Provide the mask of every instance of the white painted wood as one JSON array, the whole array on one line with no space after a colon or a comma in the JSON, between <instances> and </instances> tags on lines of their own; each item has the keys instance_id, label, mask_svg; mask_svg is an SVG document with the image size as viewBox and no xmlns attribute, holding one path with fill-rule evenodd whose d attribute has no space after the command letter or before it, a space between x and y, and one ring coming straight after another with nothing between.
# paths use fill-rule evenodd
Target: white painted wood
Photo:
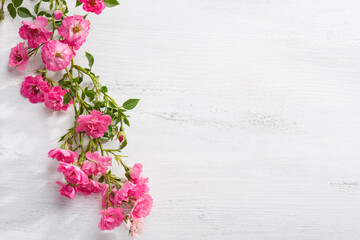
<instances>
[{"instance_id":1,"label":"white painted wood","mask_svg":"<svg viewBox=\"0 0 360 240\"><path fill-rule=\"evenodd\" d=\"M125 152L129 157L129 163L142 162L151 181L151 193L155 199L153 211L148 218L143 239L161 240L176 239L250 239L263 240L358 239L360 234L360 16L360 1L322 0L311 1L289 0L196 0L130 0L122 1L120 7L108 9L100 16L90 15L91 32L86 43L77 56L77 61L86 62L83 53L85 49L95 56L95 72L102 76L101 81L107 84L111 93L120 102L132 97L142 98L139 105L131 114L131 127L128 131L129 145ZM0 27L0 131L0 239L82 239L93 240L128 239L124 228L111 232L98 231L100 198L92 196L88 197L78 196L72 201L58 195L55 181L62 177L56 172L56 163L46 157L48 150L54 148L59 137L72 123L72 112L53 113L39 104L33 106L19 94L19 87L24 74L8 69L7 61L10 48L21 39L17 35L19 20L12 21L8 18Z\"/></svg>"}]
</instances>

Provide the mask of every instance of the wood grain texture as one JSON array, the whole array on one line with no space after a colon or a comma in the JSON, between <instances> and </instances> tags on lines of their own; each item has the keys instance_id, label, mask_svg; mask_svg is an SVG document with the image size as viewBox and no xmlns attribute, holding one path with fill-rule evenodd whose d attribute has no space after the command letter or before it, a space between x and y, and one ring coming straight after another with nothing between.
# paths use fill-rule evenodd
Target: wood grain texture
<instances>
[{"instance_id":1,"label":"wood grain texture","mask_svg":"<svg viewBox=\"0 0 360 240\"><path fill-rule=\"evenodd\" d=\"M95 58L94 70L119 102L132 98L141 98L140 105L131 112L131 127L128 131L129 144L125 151L131 164L138 161L143 163L146 175L150 177L151 192L155 200L153 210L147 221L144 240L193 239L226 239L285 240L336 239L357 240L360 233L360 44L360 1L322 0L311 1L289 0L171 0L123 0L120 7L108 9L100 16L90 15L91 32L84 47L79 51L76 61L85 63L84 50L91 52ZM47 151L55 147L58 138L73 121L72 112L53 113L39 104L33 106L19 94L19 87L24 74L8 69L7 61L10 48L21 39L16 35L20 20L12 21L8 19L0 25L0 130L0 239L68 239L93 240L128 239L125 228L110 232L98 231L100 199L96 196L78 196L72 201L59 196L54 182L62 178L56 171L56 162L47 158Z\"/></svg>"}]
</instances>

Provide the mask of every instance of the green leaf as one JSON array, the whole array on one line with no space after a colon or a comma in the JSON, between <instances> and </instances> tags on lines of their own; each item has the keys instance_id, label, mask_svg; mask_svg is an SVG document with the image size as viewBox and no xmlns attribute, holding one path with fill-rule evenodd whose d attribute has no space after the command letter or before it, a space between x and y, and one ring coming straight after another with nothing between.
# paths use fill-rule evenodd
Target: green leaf
<instances>
[{"instance_id":1,"label":"green leaf","mask_svg":"<svg viewBox=\"0 0 360 240\"><path fill-rule=\"evenodd\" d=\"M127 100L127 101L123 103L123 107L128 110L130 110L134 108L135 108L138 103L140 99L131 99Z\"/></svg>"},{"instance_id":2,"label":"green leaf","mask_svg":"<svg viewBox=\"0 0 360 240\"><path fill-rule=\"evenodd\" d=\"M12 2L15 8L16 8L20 7L23 2L23 0L12 0Z\"/></svg>"},{"instance_id":3,"label":"green leaf","mask_svg":"<svg viewBox=\"0 0 360 240\"><path fill-rule=\"evenodd\" d=\"M55 21L55 25L58 29L62 24L62 22L60 19L59 21Z\"/></svg>"},{"instance_id":4,"label":"green leaf","mask_svg":"<svg viewBox=\"0 0 360 240\"><path fill-rule=\"evenodd\" d=\"M21 7L17 9L17 12L19 16L23 18L27 18L32 17L32 15L28 9L24 7Z\"/></svg>"},{"instance_id":5,"label":"green leaf","mask_svg":"<svg viewBox=\"0 0 360 240\"><path fill-rule=\"evenodd\" d=\"M64 105L68 104L71 100L71 94L72 93L68 92L64 95L63 100L63 105Z\"/></svg>"},{"instance_id":6,"label":"green leaf","mask_svg":"<svg viewBox=\"0 0 360 240\"><path fill-rule=\"evenodd\" d=\"M42 16L46 14L46 11L39 11L41 12L37 13L37 16Z\"/></svg>"},{"instance_id":7,"label":"green leaf","mask_svg":"<svg viewBox=\"0 0 360 240\"><path fill-rule=\"evenodd\" d=\"M93 65L94 63L94 58L90 53L86 52L85 53L86 57L88 60L90 69Z\"/></svg>"},{"instance_id":8,"label":"green leaf","mask_svg":"<svg viewBox=\"0 0 360 240\"><path fill-rule=\"evenodd\" d=\"M34 11L36 15L37 14L39 13L39 9L41 2L42 1L38 2L34 7Z\"/></svg>"},{"instance_id":9,"label":"green leaf","mask_svg":"<svg viewBox=\"0 0 360 240\"><path fill-rule=\"evenodd\" d=\"M101 89L101 91L105 93L108 92L108 88L106 86L102 86Z\"/></svg>"},{"instance_id":10,"label":"green leaf","mask_svg":"<svg viewBox=\"0 0 360 240\"><path fill-rule=\"evenodd\" d=\"M76 0L76 4L75 7L77 7L83 4L84 3L82 3L78 0Z\"/></svg>"},{"instance_id":11,"label":"green leaf","mask_svg":"<svg viewBox=\"0 0 360 240\"><path fill-rule=\"evenodd\" d=\"M16 10L13 4L11 3L7 5L7 8L12 18L15 18L16 16Z\"/></svg>"},{"instance_id":12,"label":"green leaf","mask_svg":"<svg viewBox=\"0 0 360 240\"><path fill-rule=\"evenodd\" d=\"M113 108L117 108L117 106L111 101L109 101L109 105Z\"/></svg>"},{"instance_id":13,"label":"green leaf","mask_svg":"<svg viewBox=\"0 0 360 240\"><path fill-rule=\"evenodd\" d=\"M125 148L127 144L127 140L123 141L120 145L119 150L121 150Z\"/></svg>"},{"instance_id":14,"label":"green leaf","mask_svg":"<svg viewBox=\"0 0 360 240\"><path fill-rule=\"evenodd\" d=\"M85 90L85 94L90 100L91 102L93 100L96 94L94 91L90 90Z\"/></svg>"},{"instance_id":15,"label":"green leaf","mask_svg":"<svg viewBox=\"0 0 360 240\"><path fill-rule=\"evenodd\" d=\"M103 2L105 3L106 7L110 7L108 8L114 7L120 4L119 3L117 0L104 0Z\"/></svg>"},{"instance_id":16,"label":"green leaf","mask_svg":"<svg viewBox=\"0 0 360 240\"><path fill-rule=\"evenodd\" d=\"M50 18L51 16L52 18L52 14L48 13L45 13L45 16Z\"/></svg>"},{"instance_id":17,"label":"green leaf","mask_svg":"<svg viewBox=\"0 0 360 240\"><path fill-rule=\"evenodd\" d=\"M124 117L123 120L126 125L130 127L130 123L128 119Z\"/></svg>"}]
</instances>

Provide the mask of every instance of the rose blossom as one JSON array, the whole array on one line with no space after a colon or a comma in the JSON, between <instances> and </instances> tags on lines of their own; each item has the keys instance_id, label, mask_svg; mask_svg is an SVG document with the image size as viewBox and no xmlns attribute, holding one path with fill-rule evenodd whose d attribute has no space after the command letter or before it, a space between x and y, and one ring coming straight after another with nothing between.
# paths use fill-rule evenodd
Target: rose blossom
<instances>
[{"instance_id":1,"label":"rose blossom","mask_svg":"<svg viewBox=\"0 0 360 240\"><path fill-rule=\"evenodd\" d=\"M115 196L115 203L116 201L117 205L121 205L121 202L124 201L128 202L133 190L135 189L135 184L129 181L126 181L123 185L117 192Z\"/></svg>"},{"instance_id":2,"label":"rose blossom","mask_svg":"<svg viewBox=\"0 0 360 240\"><path fill-rule=\"evenodd\" d=\"M87 196L91 194L92 193L100 193L102 191L103 187L103 185L97 181L89 180L87 183L83 184L79 184L77 187L79 193Z\"/></svg>"},{"instance_id":3,"label":"rose blossom","mask_svg":"<svg viewBox=\"0 0 360 240\"><path fill-rule=\"evenodd\" d=\"M111 157L107 156L100 156L100 154L98 152L92 153L89 151L86 153L86 157L87 159L83 164L81 168L87 175L91 175L92 174L96 175L100 172L101 174L105 174L108 169L107 166L111 166L112 165L110 161L111 161Z\"/></svg>"},{"instance_id":4,"label":"rose blossom","mask_svg":"<svg viewBox=\"0 0 360 240\"><path fill-rule=\"evenodd\" d=\"M63 14L60 10L56 10L53 15L55 16L53 17L57 20L61 19Z\"/></svg>"},{"instance_id":5,"label":"rose blossom","mask_svg":"<svg viewBox=\"0 0 360 240\"><path fill-rule=\"evenodd\" d=\"M70 63L72 58L74 57L75 53L68 44L62 42L57 40L51 40L47 42L46 42L42 48L42 52L41 56L46 68L51 71L57 71L65 69Z\"/></svg>"},{"instance_id":6,"label":"rose blossom","mask_svg":"<svg viewBox=\"0 0 360 240\"><path fill-rule=\"evenodd\" d=\"M31 48L37 48L40 44L44 43L52 36L52 32L44 28L48 25L48 21L44 16L40 16L35 19L34 24L33 24L29 22L23 21L23 25L19 30L19 34L22 39L27 40L28 40L28 46Z\"/></svg>"},{"instance_id":7,"label":"rose blossom","mask_svg":"<svg viewBox=\"0 0 360 240\"><path fill-rule=\"evenodd\" d=\"M150 189L147 184L148 182L148 178L146 178L140 177L135 183L135 187L132 191L132 197L137 198L141 197L144 194L149 192L150 190ZM133 182L132 179L131 181Z\"/></svg>"},{"instance_id":8,"label":"rose blossom","mask_svg":"<svg viewBox=\"0 0 360 240\"><path fill-rule=\"evenodd\" d=\"M70 150L60 149L53 149L49 151L48 156L49 157L57 160L60 162L72 163L78 159L78 154L75 152Z\"/></svg>"},{"instance_id":9,"label":"rose blossom","mask_svg":"<svg viewBox=\"0 0 360 240\"><path fill-rule=\"evenodd\" d=\"M79 124L76 128L76 132L81 132L85 131L87 135L96 138L102 137L107 130L112 121L112 118L108 115L100 115L103 113L100 111L94 110L89 114L91 115L81 115L79 116L77 121Z\"/></svg>"},{"instance_id":10,"label":"rose blossom","mask_svg":"<svg viewBox=\"0 0 360 240\"><path fill-rule=\"evenodd\" d=\"M63 173L66 180L67 181L72 184L84 184L88 182L88 176L78 167L74 165L63 162L59 162L59 165L57 171Z\"/></svg>"},{"instance_id":11,"label":"rose blossom","mask_svg":"<svg viewBox=\"0 0 360 240\"><path fill-rule=\"evenodd\" d=\"M123 211L121 208L115 208L109 207L109 208L105 210L101 210L100 213L101 214L103 215L99 223L98 227L102 230L111 230L115 228L120 226L125 218L125 214L124 216Z\"/></svg>"},{"instance_id":12,"label":"rose blossom","mask_svg":"<svg viewBox=\"0 0 360 240\"><path fill-rule=\"evenodd\" d=\"M138 218L140 219L135 219L131 222L129 219L126 225L126 227L129 231L131 236L134 240L139 240L143 232L145 220L142 218Z\"/></svg>"},{"instance_id":13,"label":"rose blossom","mask_svg":"<svg viewBox=\"0 0 360 240\"><path fill-rule=\"evenodd\" d=\"M62 90L61 86L57 86L50 89L50 91L46 94L45 95L45 106L56 111L64 110L65 111L68 109L69 105L70 104L63 105L63 99L64 95L69 91L67 90Z\"/></svg>"},{"instance_id":14,"label":"rose blossom","mask_svg":"<svg viewBox=\"0 0 360 240\"><path fill-rule=\"evenodd\" d=\"M30 76L25 77L25 79L22 84L20 92L27 98L29 98L29 101L32 103L44 102L45 101L44 96L44 94L48 93L50 89L50 87L48 83L44 81L40 74L34 77Z\"/></svg>"},{"instance_id":15,"label":"rose blossom","mask_svg":"<svg viewBox=\"0 0 360 240\"><path fill-rule=\"evenodd\" d=\"M88 34L90 22L87 20L85 20L83 16L77 15L73 15L75 16L70 16L63 19L62 23L64 24L60 26L58 30L60 35L64 38L66 43L71 46L76 50L78 50L85 41Z\"/></svg>"},{"instance_id":16,"label":"rose blossom","mask_svg":"<svg viewBox=\"0 0 360 240\"><path fill-rule=\"evenodd\" d=\"M103 0L79 0L79 2L83 3L83 9L88 12L92 12L96 14L100 14L102 11L106 6Z\"/></svg>"},{"instance_id":17,"label":"rose blossom","mask_svg":"<svg viewBox=\"0 0 360 240\"><path fill-rule=\"evenodd\" d=\"M24 46L25 43L23 42L16 45L16 46L11 49L8 65L10 66L8 67L15 67L17 66L19 71L23 71L27 68L28 64L28 59L29 59L28 55L27 50Z\"/></svg>"},{"instance_id":18,"label":"rose blossom","mask_svg":"<svg viewBox=\"0 0 360 240\"><path fill-rule=\"evenodd\" d=\"M153 204L153 200L150 194L146 193L137 200L134 204L133 208L131 212L130 217L134 219L147 217L151 211L152 206Z\"/></svg>"},{"instance_id":19,"label":"rose blossom","mask_svg":"<svg viewBox=\"0 0 360 240\"><path fill-rule=\"evenodd\" d=\"M73 199L75 195L76 191L77 193L77 188L75 187L70 186L72 185L62 183L58 181L56 183L61 186L63 187L59 190L59 191L61 195L68 197L69 199Z\"/></svg>"},{"instance_id":20,"label":"rose blossom","mask_svg":"<svg viewBox=\"0 0 360 240\"><path fill-rule=\"evenodd\" d=\"M133 167L132 167L130 171L130 175L131 179L136 180L140 177L142 170L143 167L142 164L138 163L135 163Z\"/></svg>"}]
</instances>

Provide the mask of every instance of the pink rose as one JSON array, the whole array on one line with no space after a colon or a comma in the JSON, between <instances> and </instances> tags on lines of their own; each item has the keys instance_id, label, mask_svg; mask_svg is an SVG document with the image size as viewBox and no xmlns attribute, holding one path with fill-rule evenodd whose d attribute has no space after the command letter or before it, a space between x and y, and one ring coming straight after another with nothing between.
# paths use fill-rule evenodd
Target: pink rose
<instances>
[{"instance_id":1,"label":"pink rose","mask_svg":"<svg viewBox=\"0 0 360 240\"><path fill-rule=\"evenodd\" d=\"M134 219L141 218L143 218L149 215L150 214L153 203L153 200L150 194L146 193L137 200L134 204L133 208L131 212L130 217Z\"/></svg>"},{"instance_id":2,"label":"pink rose","mask_svg":"<svg viewBox=\"0 0 360 240\"><path fill-rule=\"evenodd\" d=\"M66 180L68 182L72 184L84 184L88 182L89 180L87 175L78 167L74 165L63 162L59 162L59 165L57 171L63 173Z\"/></svg>"},{"instance_id":3,"label":"pink rose","mask_svg":"<svg viewBox=\"0 0 360 240\"><path fill-rule=\"evenodd\" d=\"M44 95L49 92L50 88L49 84L47 82L43 81L43 79L40 74L35 77L29 76L25 77L25 79L22 84L20 92L27 98L29 98L29 101L32 103L44 102L45 100Z\"/></svg>"},{"instance_id":4,"label":"pink rose","mask_svg":"<svg viewBox=\"0 0 360 240\"><path fill-rule=\"evenodd\" d=\"M109 125L112 123L112 118L108 115L102 115L101 116L102 112L95 110L93 110L90 115L81 115L79 116L77 121L79 124L76 128L76 132L81 132L85 131L87 135L96 138L102 137L107 130Z\"/></svg>"},{"instance_id":5,"label":"pink rose","mask_svg":"<svg viewBox=\"0 0 360 240\"><path fill-rule=\"evenodd\" d=\"M75 196L76 191L77 193L77 188L75 187L70 186L72 185L62 183L58 181L56 183L61 186L63 187L59 190L59 191L61 195L68 197L69 199L73 199Z\"/></svg>"},{"instance_id":6,"label":"pink rose","mask_svg":"<svg viewBox=\"0 0 360 240\"><path fill-rule=\"evenodd\" d=\"M16 46L11 49L9 60L9 64L8 62L9 67L15 67L17 66L19 71L23 71L27 68L28 64L28 59L29 59L28 55L27 50L24 46L25 43L23 42L16 45Z\"/></svg>"},{"instance_id":7,"label":"pink rose","mask_svg":"<svg viewBox=\"0 0 360 240\"><path fill-rule=\"evenodd\" d=\"M115 228L120 226L125 218L125 214L124 216L123 211L121 208L115 208L109 207L109 208L105 210L101 210L100 213L101 214L103 215L99 223L98 227L102 230L111 230Z\"/></svg>"},{"instance_id":8,"label":"pink rose","mask_svg":"<svg viewBox=\"0 0 360 240\"><path fill-rule=\"evenodd\" d=\"M70 104L63 105L63 99L64 95L68 92L68 90L64 90L60 87L62 86L57 86L50 89L50 91L46 94L45 95L45 106L56 111L64 110L65 111L68 109L69 105Z\"/></svg>"},{"instance_id":9,"label":"pink rose","mask_svg":"<svg viewBox=\"0 0 360 240\"><path fill-rule=\"evenodd\" d=\"M132 197L137 198L141 197L141 196L150 191L150 189L147 184L148 182L148 178L139 177L141 178L137 179L135 183L135 187L132 191ZM131 181L133 182L132 179Z\"/></svg>"},{"instance_id":10,"label":"pink rose","mask_svg":"<svg viewBox=\"0 0 360 240\"><path fill-rule=\"evenodd\" d=\"M103 189L103 185L97 181L89 180L87 183L83 184L81 184L77 185L77 190L78 188L79 193L87 196L91 194L92 193L100 193Z\"/></svg>"},{"instance_id":11,"label":"pink rose","mask_svg":"<svg viewBox=\"0 0 360 240\"><path fill-rule=\"evenodd\" d=\"M89 160L86 160L83 164L81 168L87 175L91 175L92 174L96 175L100 172L101 174L105 174L106 173L108 169L107 166L111 166L112 165L110 161L111 161L111 157L107 156L100 156L99 152L91 153L89 150L86 154L86 158Z\"/></svg>"},{"instance_id":12,"label":"pink rose","mask_svg":"<svg viewBox=\"0 0 360 240\"><path fill-rule=\"evenodd\" d=\"M71 47L67 44L57 40L51 40L47 42L46 42L42 48L42 52L41 56L46 68L51 71L57 71L65 69L70 63L72 59L75 55L75 53Z\"/></svg>"},{"instance_id":13,"label":"pink rose","mask_svg":"<svg viewBox=\"0 0 360 240\"><path fill-rule=\"evenodd\" d=\"M83 9L88 12L92 12L96 14L100 14L102 11L106 6L103 0L79 0L79 2L83 3Z\"/></svg>"},{"instance_id":14,"label":"pink rose","mask_svg":"<svg viewBox=\"0 0 360 240\"><path fill-rule=\"evenodd\" d=\"M48 156L49 157L57 160L60 162L71 163L75 162L78 158L78 154L75 152L70 150L60 149L53 149L49 151Z\"/></svg>"},{"instance_id":15,"label":"pink rose","mask_svg":"<svg viewBox=\"0 0 360 240\"><path fill-rule=\"evenodd\" d=\"M142 164L138 163L137 163L131 168L130 172L130 176L132 180L137 180L140 176L142 172L142 168L143 168Z\"/></svg>"},{"instance_id":16,"label":"pink rose","mask_svg":"<svg viewBox=\"0 0 360 240\"><path fill-rule=\"evenodd\" d=\"M62 22L63 24L64 25L60 26L58 30L60 35L64 37L66 43L70 46L74 47L75 50L78 50L85 41L88 34L90 22L87 20L85 20L83 16L77 15L76 15L64 18Z\"/></svg>"},{"instance_id":17,"label":"pink rose","mask_svg":"<svg viewBox=\"0 0 360 240\"><path fill-rule=\"evenodd\" d=\"M126 181L123 185L117 192L115 196L115 201L117 205L121 205L122 201L124 201L128 202L134 189L135 189L135 184L129 181Z\"/></svg>"},{"instance_id":18,"label":"pink rose","mask_svg":"<svg viewBox=\"0 0 360 240\"><path fill-rule=\"evenodd\" d=\"M37 48L40 44L44 43L52 36L52 32L44 28L48 25L48 21L44 16L40 16L35 19L34 24L33 24L29 22L23 21L23 25L19 30L19 34L22 39L27 40L28 40L28 46L31 48Z\"/></svg>"},{"instance_id":19,"label":"pink rose","mask_svg":"<svg viewBox=\"0 0 360 240\"><path fill-rule=\"evenodd\" d=\"M126 227L129 231L131 236L134 240L139 240L143 232L145 220L142 218L137 218L139 219L135 219L131 222L129 219L126 225Z\"/></svg>"},{"instance_id":20,"label":"pink rose","mask_svg":"<svg viewBox=\"0 0 360 240\"><path fill-rule=\"evenodd\" d=\"M60 10L56 10L53 15L55 16L53 17L57 20L61 19L63 14Z\"/></svg>"}]
</instances>

